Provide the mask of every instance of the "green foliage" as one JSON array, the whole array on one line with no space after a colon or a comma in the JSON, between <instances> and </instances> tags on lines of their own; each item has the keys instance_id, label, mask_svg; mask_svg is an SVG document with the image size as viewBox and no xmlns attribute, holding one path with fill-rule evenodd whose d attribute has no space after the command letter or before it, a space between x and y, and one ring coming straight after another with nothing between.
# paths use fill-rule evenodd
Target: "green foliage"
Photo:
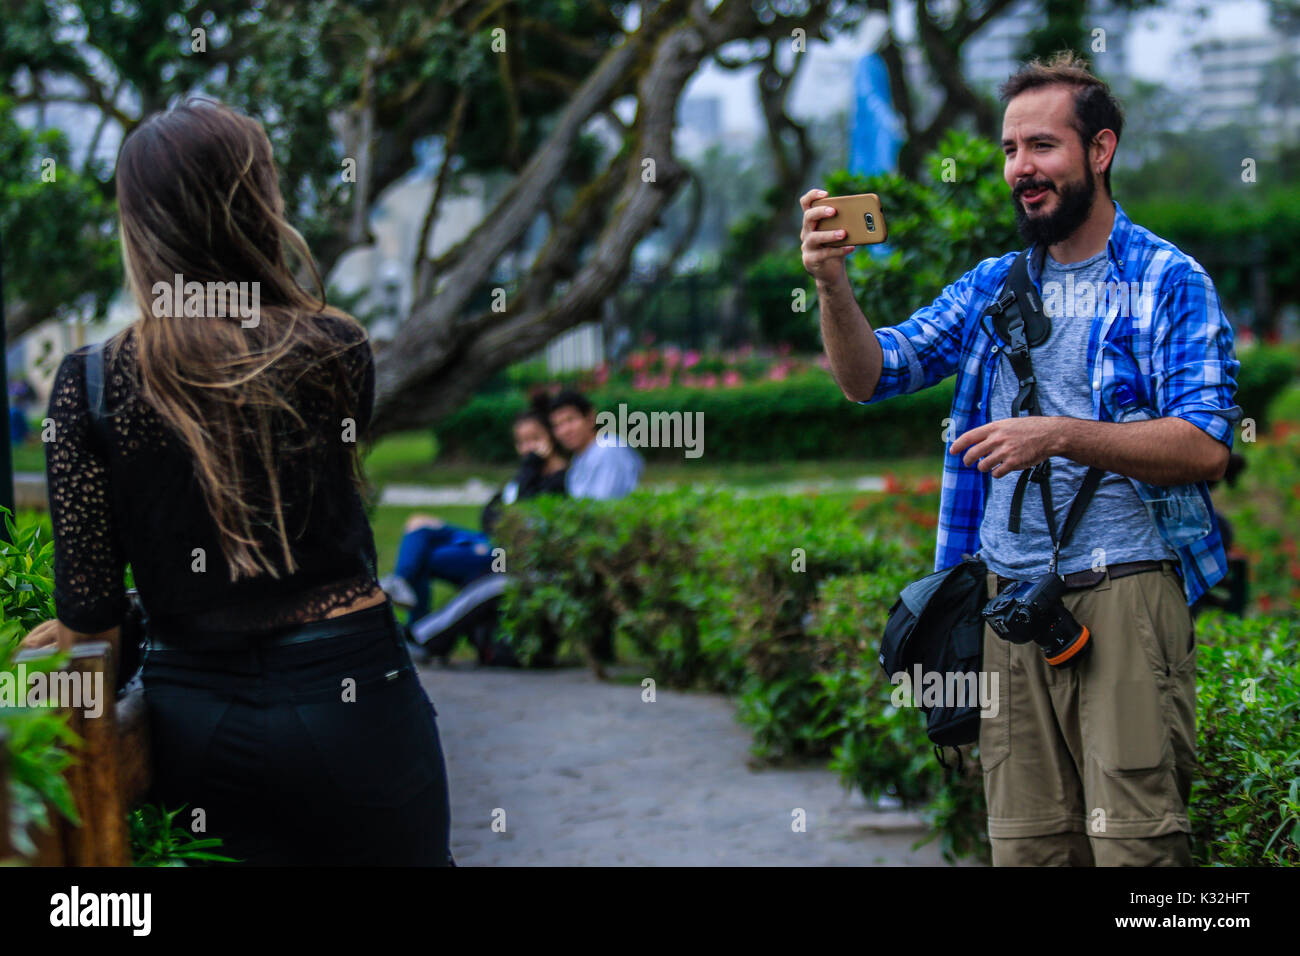
<instances>
[{"instance_id":1,"label":"green foliage","mask_svg":"<svg viewBox=\"0 0 1300 956\"><path fill-rule=\"evenodd\" d=\"M57 812L75 824L80 823L71 792L63 773L74 761L73 750L82 746L83 740L67 727L67 717L50 710L23 707L0 708L0 743L8 751L9 773L10 822L9 841L20 856L29 856L37 852L31 837L32 828L37 827L48 832L52 825L48 809L51 805ZM27 665L27 673L53 671L67 661L66 655L55 655ZM0 673L13 672L16 668L9 653L0 651Z\"/></svg>"},{"instance_id":2,"label":"green foliage","mask_svg":"<svg viewBox=\"0 0 1300 956\"><path fill-rule=\"evenodd\" d=\"M1267 420L1271 423L1282 422L1300 426L1300 383L1288 387L1280 391L1268 406Z\"/></svg>"},{"instance_id":3,"label":"green foliage","mask_svg":"<svg viewBox=\"0 0 1300 956\"><path fill-rule=\"evenodd\" d=\"M1265 431L1272 422L1273 400L1287 387L1300 380L1300 351L1293 347L1254 345L1240 350L1238 355L1241 365L1237 378L1238 387L1236 401L1243 411L1243 417L1254 419L1257 431Z\"/></svg>"},{"instance_id":4,"label":"green foliage","mask_svg":"<svg viewBox=\"0 0 1300 956\"><path fill-rule=\"evenodd\" d=\"M1250 593L1254 607L1264 614L1287 615L1300 620L1300 547L1295 534L1300 525L1300 419L1290 421L1278 419L1268 435L1259 435L1255 442L1238 442L1235 447L1245 456L1246 468L1234 490L1221 489L1218 493L1231 520L1235 535L1234 550L1242 553L1247 560L1250 577Z\"/></svg>"},{"instance_id":5,"label":"green foliage","mask_svg":"<svg viewBox=\"0 0 1300 956\"><path fill-rule=\"evenodd\" d=\"M644 490L620 501L596 502L544 497L507 510L496 536L512 559L512 579L503 614L505 629L519 643L541 633L563 634L568 649L589 654L612 628L651 662L655 679L665 685L740 690L751 676L763 681L810 671L813 661L804 638L804 618L821 577L897 564L903 553L875 529L888 525L900 531L897 513L878 504L868 513L865 495L849 506L843 496L801 498L745 497L719 491L665 494ZM766 734L770 753L805 750L779 729ZM755 718L791 725L782 717Z\"/></svg>"},{"instance_id":6,"label":"green foliage","mask_svg":"<svg viewBox=\"0 0 1300 956\"><path fill-rule=\"evenodd\" d=\"M40 316L65 317L83 309L97 317L105 317L110 300L120 287L122 274L113 222L113 207L94 175L71 166L68 138L59 129L35 132L20 127L13 118L14 102L0 94L0 167L7 171L0 181L0 232L4 238L4 275L8 299L22 302ZM62 291L75 288L79 293L75 300L68 300Z\"/></svg>"},{"instance_id":7,"label":"green foliage","mask_svg":"<svg viewBox=\"0 0 1300 956\"><path fill-rule=\"evenodd\" d=\"M235 859L211 852L223 844L220 838L197 838L188 830L175 824L174 820L184 806L170 812L156 805L144 805L131 811L129 817L129 826L135 867L166 867L185 866L190 863L239 862Z\"/></svg>"},{"instance_id":8,"label":"green foliage","mask_svg":"<svg viewBox=\"0 0 1300 956\"><path fill-rule=\"evenodd\" d=\"M1232 309L1252 301L1255 269L1261 269L1271 301L1277 306L1287 303L1300 303L1300 185L1273 185L1242 185L1237 151L1233 152L1238 175L1218 188L1195 194L1204 197L1195 203L1186 202L1187 193L1162 195L1124 206L1131 219L1195 257L1207 269L1226 308Z\"/></svg>"},{"instance_id":9,"label":"green foliage","mask_svg":"<svg viewBox=\"0 0 1300 956\"><path fill-rule=\"evenodd\" d=\"M1198 863L1235 866L1300 866L1300 623L1275 619L1240 620L1211 612L1198 619L1198 756L1203 770L1193 789L1192 810Z\"/></svg>"},{"instance_id":10,"label":"green foliage","mask_svg":"<svg viewBox=\"0 0 1300 956\"><path fill-rule=\"evenodd\" d=\"M7 509L0 507L10 541L0 541L0 648L12 647L36 625L55 616L52 574L54 544L47 527L39 522L30 522L18 527Z\"/></svg>"},{"instance_id":11,"label":"green foliage","mask_svg":"<svg viewBox=\"0 0 1300 956\"><path fill-rule=\"evenodd\" d=\"M48 709L19 706L0 708L0 743L7 751L11 811L9 841L21 856L36 852L30 835L33 827L50 830L49 806L76 823L77 817L73 799L63 774L74 758L72 751L81 745L81 739L67 727L66 717ZM21 693L26 687L18 687L15 657L20 640L36 625L54 616L51 575L53 545L37 522L16 527L8 510L0 507L11 541L0 543L0 674ZM53 671L66 664L67 654L57 654L25 664L27 674Z\"/></svg>"},{"instance_id":12,"label":"green foliage","mask_svg":"<svg viewBox=\"0 0 1300 956\"><path fill-rule=\"evenodd\" d=\"M867 407L847 400L828 373L819 371L777 382L767 381L727 388L675 388L644 391L602 388L588 395L598 408L617 414L619 403L626 403L628 411L703 413L705 426L704 445L706 455L713 461L758 461L780 459L895 456L931 453L940 447L942 420L951 412L952 380L918 393ZM447 457L486 462L513 461L510 426L514 416L526 408L523 394L478 396L443 421L436 429L440 445ZM682 458L682 449L638 449L648 460Z\"/></svg>"},{"instance_id":13,"label":"green foliage","mask_svg":"<svg viewBox=\"0 0 1300 956\"><path fill-rule=\"evenodd\" d=\"M783 251L764 255L745 268L742 289L743 302L755 322L763 342L784 343L799 351L817 351L822 348L816 312L811 308L817 299L810 287L810 278L803 268L799 255ZM795 310L793 296L796 290L803 290L808 309Z\"/></svg>"}]
</instances>

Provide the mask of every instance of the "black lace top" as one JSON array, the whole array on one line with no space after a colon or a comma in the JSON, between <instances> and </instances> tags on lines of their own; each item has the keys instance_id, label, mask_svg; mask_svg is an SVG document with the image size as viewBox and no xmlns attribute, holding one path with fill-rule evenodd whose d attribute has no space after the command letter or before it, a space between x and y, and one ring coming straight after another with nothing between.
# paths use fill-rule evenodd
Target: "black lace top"
<instances>
[{"instance_id":1,"label":"black lace top","mask_svg":"<svg viewBox=\"0 0 1300 956\"><path fill-rule=\"evenodd\" d=\"M374 539L360 497L350 479L339 414L323 398L302 400L294 405L309 427L279 447L293 450L276 456L286 529L297 568L288 575L273 530L259 529L259 543L280 574L278 580L266 573L232 582L190 455L182 440L139 395L135 336L129 335L105 372L106 406L111 415L112 448L103 448L90 420L86 399L84 349L65 356L56 374L47 415L54 423L53 440L46 443L47 486L55 542L54 597L58 619L74 631L93 634L120 624L126 609L124 574L128 562L152 631L178 641L205 633L253 633L318 619L376 588ZM312 321L328 323L357 344L342 358L362 400L355 412L357 442L368 434L374 389L374 360L368 341L335 319L317 315ZM250 477L250 492L267 485L264 473L260 486Z\"/></svg>"}]
</instances>

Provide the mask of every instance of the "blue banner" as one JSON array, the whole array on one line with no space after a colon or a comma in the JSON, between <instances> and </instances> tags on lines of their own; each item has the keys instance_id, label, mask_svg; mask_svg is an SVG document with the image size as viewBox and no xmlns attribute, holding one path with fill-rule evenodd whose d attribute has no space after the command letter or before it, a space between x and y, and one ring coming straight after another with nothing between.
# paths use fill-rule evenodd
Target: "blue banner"
<instances>
[{"instance_id":1,"label":"blue banner","mask_svg":"<svg viewBox=\"0 0 1300 956\"><path fill-rule=\"evenodd\" d=\"M852 124L850 139L849 171L857 176L895 171L903 133L902 126L892 106L887 70L882 58L874 53L860 58L855 73Z\"/></svg>"},{"instance_id":2,"label":"blue banner","mask_svg":"<svg viewBox=\"0 0 1300 956\"><path fill-rule=\"evenodd\" d=\"M855 72L852 125L850 136L849 171L856 175L866 176L895 171L903 133L902 125L893 108L886 65L878 54L873 53L860 58ZM867 246L870 255L877 258L890 255L889 243ZM882 197L882 204L888 221L887 197Z\"/></svg>"}]
</instances>

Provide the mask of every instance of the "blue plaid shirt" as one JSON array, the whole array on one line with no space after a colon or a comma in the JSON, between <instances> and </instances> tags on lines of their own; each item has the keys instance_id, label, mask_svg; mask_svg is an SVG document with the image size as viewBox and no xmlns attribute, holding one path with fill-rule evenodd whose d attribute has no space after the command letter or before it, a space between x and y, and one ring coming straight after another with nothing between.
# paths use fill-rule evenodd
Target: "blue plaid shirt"
<instances>
[{"instance_id":1,"label":"blue plaid shirt","mask_svg":"<svg viewBox=\"0 0 1300 956\"><path fill-rule=\"evenodd\" d=\"M1161 417L1182 417L1231 448L1234 426L1243 413L1234 403L1237 369L1232 329L1221 308L1213 283L1200 264L1170 243L1131 222L1117 202L1108 247L1108 282L1137 283L1152 293L1150 308L1121 308L1117 296L1100 296L1089 339L1088 357L1095 420L1112 422L1113 392L1122 384ZM874 331L883 351L882 375L868 404L927 388L957 373L950 438L987 423L996 353L991 319L980 319L995 300L1018 252L985 260L942 291L937 299L898 325ZM934 570L947 568L979 552L981 524L991 481L990 474L962 463L961 456L945 454ZM1190 606L1227 573L1227 561L1216 520L1209 535L1177 551L1187 602ZM1030 276L1037 290L1040 280L1031 254ZM1213 516L1207 484L1197 485Z\"/></svg>"}]
</instances>

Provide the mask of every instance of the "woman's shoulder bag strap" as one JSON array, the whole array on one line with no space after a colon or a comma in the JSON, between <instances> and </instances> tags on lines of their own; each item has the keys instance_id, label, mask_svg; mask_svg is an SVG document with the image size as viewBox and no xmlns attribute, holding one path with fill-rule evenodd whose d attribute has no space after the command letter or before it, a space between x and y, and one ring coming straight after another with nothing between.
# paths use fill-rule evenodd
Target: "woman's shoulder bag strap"
<instances>
[{"instance_id":1,"label":"woman's shoulder bag strap","mask_svg":"<svg viewBox=\"0 0 1300 956\"><path fill-rule=\"evenodd\" d=\"M106 453L110 446L110 431L106 403L104 343L100 342L88 347L85 356L85 380L87 405L93 430L103 446Z\"/></svg>"}]
</instances>

